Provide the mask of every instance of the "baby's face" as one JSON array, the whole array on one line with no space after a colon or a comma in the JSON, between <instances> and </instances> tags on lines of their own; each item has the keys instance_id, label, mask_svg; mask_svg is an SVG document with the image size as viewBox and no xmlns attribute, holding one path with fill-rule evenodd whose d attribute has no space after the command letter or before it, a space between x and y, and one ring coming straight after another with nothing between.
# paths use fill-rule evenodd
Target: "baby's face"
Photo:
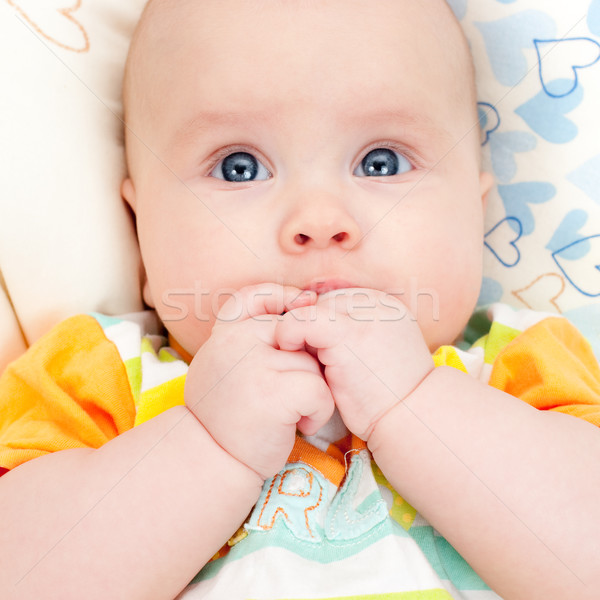
<instances>
[{"instance_id":1,"label":"baby's face","mask_svg":"<svg viewBox=\"0 0 600 600\"><path fill-rule=\"evenodd\" d=\"M123 184L123 194L134 208L147 279L146 296L180 344L192 355L209 336L216 314L233 290L251 284L271 282L326 291L328 287L362 287L382 290L401 298L415 314L430 348L452 341L461 330L476 302L480 286L484 195L489 179L479 174L477 129L465 51L443 1L383 0L373 3L362 0L205 0L201 2L164 2L149 19L149 32L132 66L134 99L128 105L128 151L131 179Z\"/></svg>"}]
</instances>

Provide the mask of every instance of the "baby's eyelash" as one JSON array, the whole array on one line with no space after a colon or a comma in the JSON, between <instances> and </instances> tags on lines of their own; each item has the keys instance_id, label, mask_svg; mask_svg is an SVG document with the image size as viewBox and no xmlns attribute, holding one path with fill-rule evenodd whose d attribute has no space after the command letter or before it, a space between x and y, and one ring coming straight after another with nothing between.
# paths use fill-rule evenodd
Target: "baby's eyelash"
<instances>
[{"instance_id":1,"label":"baby's eyelash","mask_svg":"<svg viewBox=\"0 0 600 600\"><path fill-rule=\"evenodd\" d=\"M213 174L218 165L230 155L238 153L246 153L251 155L264 165L270 175L274 175L274 170L267 159L256 148L249 144L234 144L220 148L211 154L206 165L203 169L204 176L209 177ZM365 157L374 150L379 149L388 149L401 155L407 160L414 169L418 169L423 167L422 160L414 150L404 144L388 140L371 143L360 152L354 162L351 168L352 174L358 169Z\"/></svg>"},{"instance_id":2,"label":"baby's eyelash","mask_svg":"<svg viewBox=\"0 0 600 600\"><path fill-rule=\"evenodd\" d=\"M237 153L247 153L253 155L261 162L267 165L269 172L273 172L267 160L263 157L261 153L253 147L249 145L235 144L230 146L226 146L214 152L211 156L204 170L205 172L205 176L209 176L214 170L220 162L230 155Z\"/></svg>"},{"instance_id":3,"label":"baby's eyelash","mask_svg":"<svg viewBox=\"0 0 600 600\"><path fill-rule=\"evenodd\" d=\"M356 167L360 163L369 152L379 148L383 148L391 150L400 154L406 158L414 168L422 168L421 160L416 153L412 149L405 145L390 141L381 141L370 144L364 149L363 149L359 155Z\"/></svg>"}]
</instances>

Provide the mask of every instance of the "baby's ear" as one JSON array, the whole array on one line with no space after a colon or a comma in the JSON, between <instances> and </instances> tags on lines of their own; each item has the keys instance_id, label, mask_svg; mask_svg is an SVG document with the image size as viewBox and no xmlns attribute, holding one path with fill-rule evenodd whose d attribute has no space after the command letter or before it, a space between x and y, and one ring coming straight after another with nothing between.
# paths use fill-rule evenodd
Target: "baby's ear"
<instances>
[{"instance_id":1,"label":"baby's ear","mask_svg":"<svg viewBox=\"0 0 600 600\"><path fill-rule=\"evenodd\" d=\"M125 178L121 185L121 195L123 199L129 206L135 214L136 208L136 196L134 187L133 182L130 178Z\"/></svg>"},{"instance_id":2,"label":"baby's ear","mask_svg":"<svg viewBox=\"0 0 600 600\"><path fill-rule=\"evenodd\" d=\"M487 204L487 199L488 195L495 183L494 177L489 173L485 172L481 172L480 177L480 191L484 212L485 212Z\"/></svg>"}]
</instances>

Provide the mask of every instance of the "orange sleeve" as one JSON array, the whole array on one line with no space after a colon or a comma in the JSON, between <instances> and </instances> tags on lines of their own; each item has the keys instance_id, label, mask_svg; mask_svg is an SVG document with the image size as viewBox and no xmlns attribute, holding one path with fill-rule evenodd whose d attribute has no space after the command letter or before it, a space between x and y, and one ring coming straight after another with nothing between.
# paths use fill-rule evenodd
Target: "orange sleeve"
<instances>
[{"instance_id":1,"label":"orange sleeve","mask_svg":"<svg viewBox=\"0 0 600 600\"><path fill-rule=\"evenodd\" d=\"M560 411L586 420L600 427L600 367L589 344L576 328L563 318L547 318L528 329L505 347L499 354L493 366L489 384L523 400L538 409Z\"/></svg>"},{"instance_id":2,"label":"orange sleeve","mask_svg":"<svg viewBox=\"0 0 600 600\"><path fill-rule=\"evenodd\" d=\"M66 320L33 345L23 356L8 366L0 379L0 469L11 469L26 461L48 453L70 448L85 447L96 448L134 426L135 408L125 368L115 345L105 337L103 330L93 317L81 315Z\"/></svg>"}]
</instances>

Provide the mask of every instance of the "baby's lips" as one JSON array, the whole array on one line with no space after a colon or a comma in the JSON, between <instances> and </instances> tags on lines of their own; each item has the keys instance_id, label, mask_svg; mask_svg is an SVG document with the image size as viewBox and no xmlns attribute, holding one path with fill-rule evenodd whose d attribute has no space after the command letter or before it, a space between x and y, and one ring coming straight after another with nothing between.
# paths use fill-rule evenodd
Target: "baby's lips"
<instances>
[{"instance_id":1,"label":"baby's lips","mask_svg":"<svg viewBox=\"0 0 600 600\"><path fill-rule=\"evenodd\" d=\"M324 279L318 279L310 283L305 289L307 291L313 291L320 295L328 293L328 292L340 289L351 288L358 287L353 284L345 280L336 278L331 278L327 279L323 278Z\"/></svg>"}]
</instances>

